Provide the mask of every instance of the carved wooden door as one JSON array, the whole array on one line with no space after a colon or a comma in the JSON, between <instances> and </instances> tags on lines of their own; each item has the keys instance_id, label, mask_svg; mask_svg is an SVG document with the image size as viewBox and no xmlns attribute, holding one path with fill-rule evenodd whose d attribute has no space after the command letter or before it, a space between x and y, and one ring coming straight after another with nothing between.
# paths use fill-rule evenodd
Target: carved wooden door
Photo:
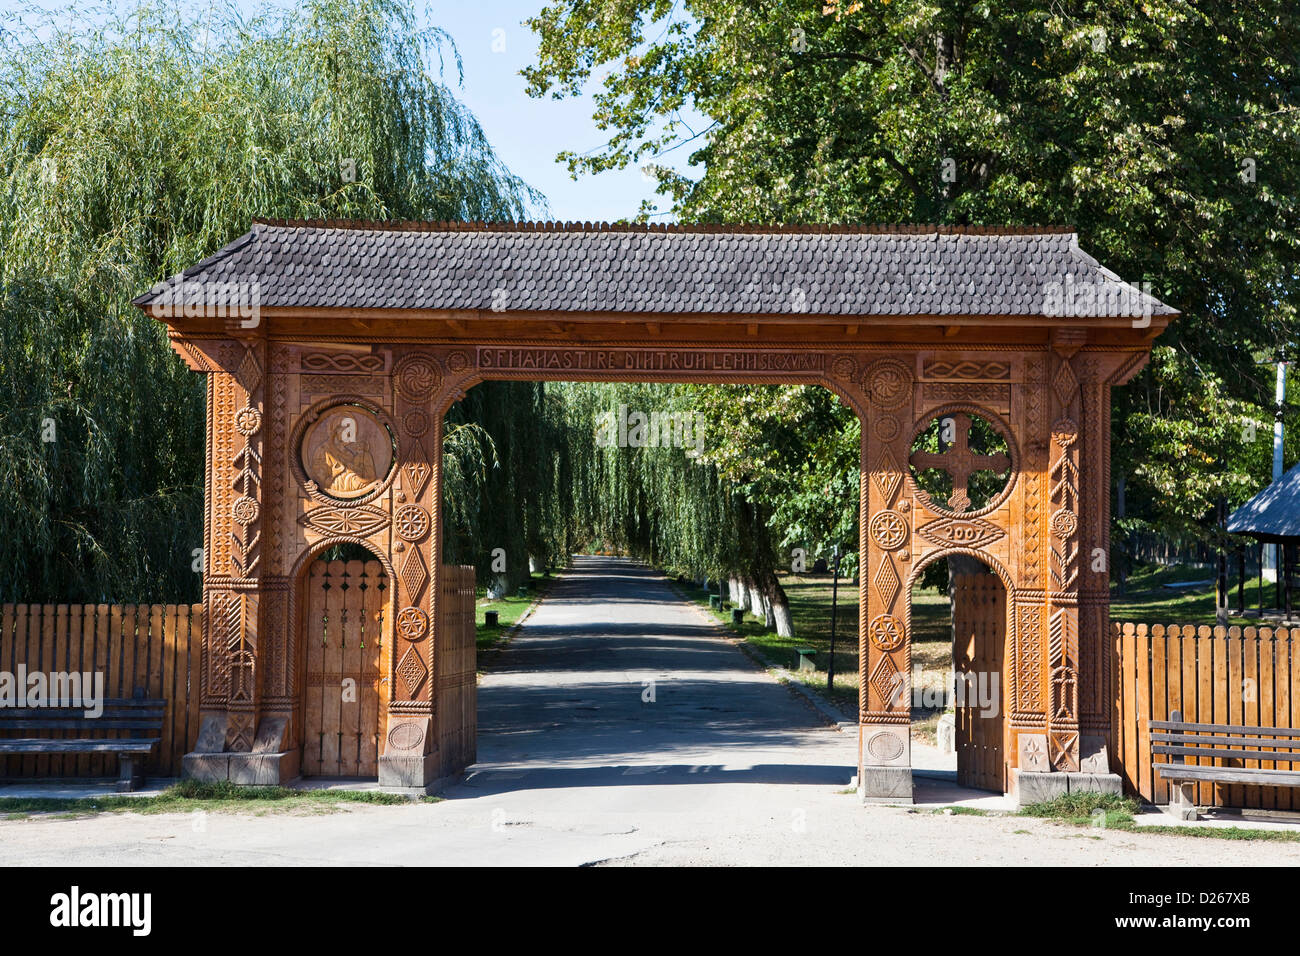
<instances>
[{"instance_id":1,"label":"carved wooden door","mask_svg":"<svg viewBox=\"0 0 1300 956\"><path fill-rule=\"evenodd\" d=\"M309 570L304 628L306 647L306 680L304 698L304 741L301 773L313 776L376 777L378 773L378 735L383 621L389 585L379 561L345 561L315 561Z\"/></svg>"},{"instance_id":2,"label":"carved wooden door","mask_svg":"<svg viewBox=\"0 0 1300 956\"><path fill-rule=\"evenodd\" d=\"M963 786L1005 792L1006 776L1003 736L1006 606L1006 590L995 574L955 574L953 584L955 728L958 783Z\"/></svg>"}]
</instances>

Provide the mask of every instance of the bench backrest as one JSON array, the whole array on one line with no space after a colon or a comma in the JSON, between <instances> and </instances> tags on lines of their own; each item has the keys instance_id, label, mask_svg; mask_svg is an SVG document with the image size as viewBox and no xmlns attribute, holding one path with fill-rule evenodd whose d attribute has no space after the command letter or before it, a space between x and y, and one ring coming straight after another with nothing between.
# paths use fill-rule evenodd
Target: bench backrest
<instances>
[{"instance_id":1,"label":"bench backrest","mask_svg":"<svg viewBox=\"0 0 1300 956\"><path fill-rule=\"evenodd\" d=\"M1174 763L1182 763L1185 757L1212 757L1271 761L1285 763L1300 761L1300 753L1292 752L1300 749L1300 729L1295 728L1196 723L1183 721L1179 711L1172 711L1168 721L1150 720L1152 753L1168 755Z\"/></svg>"},{"instance_id":2,"label":"bench backrest","mask_svg":"<svg viewBox=\"0 0 1300 956\"><path fill-rule=\"evenodd\" d=\"M107 730L156 731L160 729L165 715L166 701L138 697L127 699L105 699L102 703L102 713L97 717L88 717L84 707L52 707L0 708L0 730L17 731L52 730Z\"/></svg>"}]
</instances>

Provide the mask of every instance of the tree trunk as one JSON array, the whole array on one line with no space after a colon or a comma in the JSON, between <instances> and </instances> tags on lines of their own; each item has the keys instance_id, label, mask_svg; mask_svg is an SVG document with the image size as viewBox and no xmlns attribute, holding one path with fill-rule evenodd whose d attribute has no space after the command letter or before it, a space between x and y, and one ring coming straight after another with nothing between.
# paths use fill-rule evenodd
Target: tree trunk
<instances>
[{"instance_id":1,"label":"tree trunk","mask_svg":"<svg viewBox=\"0 0 1300 956\"><path fill-rule=\"evenodd\" d=\"M779 637L788 638L795 636L788 598L775 573L766 569L761 575L764 610L768 628L775 630Z\"/></svg>"},{"instance_id":2,"label":"tree trunk","mask_svg":"<svg viewBox=\"0 0 1300 956\"><path fill-rule=\"evenodd\" d=\"M748 601L747 592L743 580L739 575L733 574L728 580L729 600L733 606L744 611L748 606Z\"/></svg>"}]
</instances>

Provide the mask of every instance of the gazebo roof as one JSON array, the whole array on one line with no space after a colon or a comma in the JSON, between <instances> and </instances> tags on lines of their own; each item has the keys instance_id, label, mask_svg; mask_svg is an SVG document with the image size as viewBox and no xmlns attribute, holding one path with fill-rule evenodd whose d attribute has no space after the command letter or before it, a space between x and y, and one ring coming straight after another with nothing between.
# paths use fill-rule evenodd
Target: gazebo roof
<instances>
[{"instance_id":1,"label":"gazebo roof","mask_svg":"<svg viewBox=\"0 0 1300 956\"><path fill-rule=\"evenodd\" d=\"M636 226L599 224L294 221L258 220L248 233L134 301L158 315L195 301L213 302L221 287L255 283L261 307L521 312L879 316L1052 316L1128 326L1138 316L1172 317L1177 311L1125 283L1079 248L1075 232L1059 227Z\"/></svg>"},{"instance_id":2,"label":"gazebo roof","mask_svg":"<svg viewBox=\"0 0 1300 956\"><path fill-rule=\"evenodd\" d=\"M1297 465L1237 509L1228 517L1227 530L1231 533L1239 533L1269 540L1300 538L1300 465Z\"/></svg>"}]
</instances>

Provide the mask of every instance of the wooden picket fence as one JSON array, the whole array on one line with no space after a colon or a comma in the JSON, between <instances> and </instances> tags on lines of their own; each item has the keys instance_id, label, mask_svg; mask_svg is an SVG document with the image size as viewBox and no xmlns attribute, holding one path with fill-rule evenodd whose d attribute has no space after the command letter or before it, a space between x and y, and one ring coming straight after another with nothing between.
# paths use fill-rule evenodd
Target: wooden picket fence
<instances>
[{"instance_id":1,"label":"wooden picket fence","mask_svg":"<svg viewBox=\"0 0 1300 956\"><path fill-rule=\"evenodd\" d=\"M1166 720L1175 709L1189 722L1300 728L1300 629L1179 625L1151 625L1116 622L1112 627L1118 685L1114 720L1115 750L1111 766L1118 767L1130 792L1159 805L1168 801L1168 784L1156 777L1152 758L1149 721ZM1296 788L1202 783L1196 784L1198 805L1246 808L1300 809L1300 794ZM1241 766L1296 769L1294 763L1255 760L1241 762ZM1223 760L1187 758L1206 765L1223 765Z\"/></svg>"},{"instance_id":2,"label":"wooden picket fence","mask_svg":"<svg viewBox=\"0 0 1300 956\"><path fill-rule=\"evenodd\" d=\"M198 689L202 618L202 605L50 605L6 604L0 606L0 670L16 675L19 664L31 671L103 672L105 698L131 698L135 688L143 688L145 697L166 701L160 744L143 770L149 775L180 776L182 756L196 743L199 722ZM116 776L118 769L115 755L0 755L0 778ZM0 731L3 736L65 736L82 733L67 731ZM107 737L126 735L127 731L100 730L93 733Z\"/></svg>"}]
</instances>

